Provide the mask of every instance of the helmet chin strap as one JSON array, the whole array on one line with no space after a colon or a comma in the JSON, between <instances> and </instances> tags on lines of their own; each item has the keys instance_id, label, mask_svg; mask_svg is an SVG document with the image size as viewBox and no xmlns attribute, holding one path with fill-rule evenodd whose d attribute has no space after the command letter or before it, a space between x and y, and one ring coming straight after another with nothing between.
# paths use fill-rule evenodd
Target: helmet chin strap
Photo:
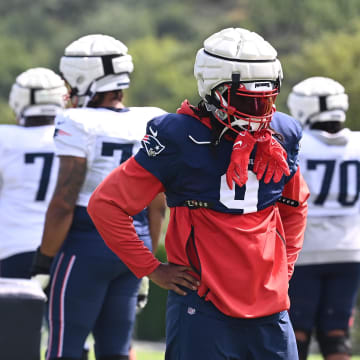
<instances>
[{"instance_id":1,"label":"helmet chin strap","mask_svg":"<svg viewBox=\"0 0 360 360\"><path fill-rule=\"evenodd\" d=\"M218 116L222 117L227 116L225 117L229 116L220 111L219 110L216 106L205 101L204 103L207 111L210 113L216 123L218 127L222 127L222 128L215 142L215 144L218 144L226 132L231 129L220 122L217 118Z\"/></svg>"},{"instance_id":2,"label":"helmet chin strap","mask_svg":"<svg viewBox=\"0 0 360 360\"><path fill-rule=\"evenodd\" d=\"M207 111L211 112L215 118L220 117L224 122L226 119L229 115L219 110L215 105L205 102L205 104ZM249 129L244 127L243 121L246 121L244 120L240 120L235 117L230 115L232 119L230 119L231 126L233 127L237 126L240 129L245 131ZM224 135L226 131L231 130L230 128L224 125L223 124L224 127L219 137L219 141L223 135ZM255 131L257 130L250 129L250 132L251 131Z\"/></svg>"}]
</instances>

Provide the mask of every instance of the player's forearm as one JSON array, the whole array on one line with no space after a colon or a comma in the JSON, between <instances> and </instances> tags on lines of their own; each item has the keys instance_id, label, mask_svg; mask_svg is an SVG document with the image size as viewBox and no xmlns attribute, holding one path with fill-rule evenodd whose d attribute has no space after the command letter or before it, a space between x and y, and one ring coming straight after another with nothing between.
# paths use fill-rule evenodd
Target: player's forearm
<instances>
[{"instance_id":1,"label":"player's forearm","mask_svg":"<svg viewBox=\"0 0 360 360\"><path fill-rule=\"evenodd\" d=\"M290 199L295 200L298 204L297 208L284 204L279 204L278 206L284 229L287 253L288 267L288 271L289 279L292 275L295 263L302 247L304 234L306 225L307 211L308 207L307 202L309 195L309 190L305 181L300 172L299 167L297 172L288 183L284 186L283 196Z\"/></svg>"},{"instance_id":2,"label":"player's forearm","mask_svg":"<svg viewBox=\"0 0 360 360\"><path fill-rule=\"evenodd\" d=\"M106 183L101 185L95 190L90 199L87 210L98 231L106 244L129 268L138 278L143 277L153 272L160 262L154 256L151 252L137 236L131 217L118 205L118 197L115 202L111 200L105 195L109 188Z\"/></svg>"},{"instance_id":3,"label":"player's forearm","mask_svg":"<svg viewBox=\"0 0 360 360\"><path fill-rule=\"evenodd\" d=\"M103 182L96 188L91 197L88 206L88 212L97 229L107 245L130 269L138 278L152 273L160 263L151 252L138 237L134 228L131 216L135 215L147 206L155 198L157 194L164 191L162 184L152 175L146 171L132 158L109 174Z\"/></svg>"},{"instance_id":4,"label":"player's forearm","mask_svg":"<svg viewBox=\"0 0 360 360\"><path fill-rule=\"evenodd\" d=\"M43 234L43 236L40 248L41 253L48 256L53 257L55 256L61 247L66 237L71 226L74 212L74 207L65 206L59 205L56 200L50 203L46 216L45 224Z\"/></svg>"},{"instance_id":5,"label":"player's forearm","mask_svg":"<svg viewBox=\"0 0 360 360\"><path fill-rule=\"evenodd\" d=\"M41 253L48 256L55 256L64 242L71 225L76 204L77 199L86 174L86 158L75 157L71 156L60 156L60 167L57 181L57 185L47 211L42 241L40 249Z\"/></svg>"},{"instance_id":6,"label":"player's forearm","mask_svg":"<svg viewBox=\"0 0 360 360\"><path fill-rule=\"evenodd\" d=\"M148 208L148 213L150 233L152 241L152 251L154 254L156 253L161 234L161 232L165 217L166 205L164 193L159 193L151 203Z\"/></svg>"},{"instance_id":7,"label":"player's forearm","mask_svg":"<svg viewBox=\"0 0 360 360\"><path fill-rule=\"evenodd\" d=\"M303 239L306 225L307 211L307 202L301 204L296 208L290 209L282 209L287 206L288 205L282 205L278 206L283 208L280 210L282 219L285 235L287 258L288 266L288 275L290 280L294 269L294 266L300 251L301 251L303 243Z\"/></svg>"}]
</instances>

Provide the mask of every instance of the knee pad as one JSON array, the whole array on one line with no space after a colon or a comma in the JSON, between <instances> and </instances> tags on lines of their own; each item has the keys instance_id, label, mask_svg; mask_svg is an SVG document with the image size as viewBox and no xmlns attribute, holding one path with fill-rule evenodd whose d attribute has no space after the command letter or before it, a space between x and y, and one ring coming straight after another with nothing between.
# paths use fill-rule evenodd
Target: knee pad
<instances>
[{"instance_id":1,"label":"knee pad","mask_svg":"<svg viewBox=\"0 0 360 360\"><path fill-rule=\"evenodd\" d=\"M299 360L306 360L309 352L310 343L311 339L311 332L306 331L302 331L306 334L307 339L305 341L301 341L297 339L296 340L299 358Z\"/></svg>"},{"instance_id":2,"label":"knee pad","mask_svg":"<svg viewBox=\"0 0 360 360\"><path fill-rule=\"evenodd\" d=\"M100 355L99 360L129 360L129 356L127 355L111 355L109 356L101 356Z\"/></svg>"},{"instance_id":3,"label":"knee pad","mask_svg":"<svg viewBox=\"0 0 360 360\"><path fill-rule=\"evenodd\" d=\"M345 332L345 335L339 336L330 336L322 332L317 332L317 338L321 352L324 357L334 354L346 354L351 356L352 350L351 341L348 332Z\"/></svg>"}]
</instances>

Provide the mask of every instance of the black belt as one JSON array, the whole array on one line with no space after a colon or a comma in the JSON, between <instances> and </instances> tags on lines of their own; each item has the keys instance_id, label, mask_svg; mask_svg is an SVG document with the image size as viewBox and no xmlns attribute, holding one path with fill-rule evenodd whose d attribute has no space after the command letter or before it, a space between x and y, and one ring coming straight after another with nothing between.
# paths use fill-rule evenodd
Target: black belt
<instances>
[{"instance_id":1,"label":"black belt","mask_svg":"<svg viewBox=\"0 0 360 360\"><path fill-rule=\"evenodd\" d=\"M181 206L185 206L191 209L206 208L210 209L213 208L213 204L209 202L200 200L187 200L183 202ZM298 201L282 196L277 200L277 202L290 206L294 207L298 207L300 205Z\"/></svg>"}]
</instances>

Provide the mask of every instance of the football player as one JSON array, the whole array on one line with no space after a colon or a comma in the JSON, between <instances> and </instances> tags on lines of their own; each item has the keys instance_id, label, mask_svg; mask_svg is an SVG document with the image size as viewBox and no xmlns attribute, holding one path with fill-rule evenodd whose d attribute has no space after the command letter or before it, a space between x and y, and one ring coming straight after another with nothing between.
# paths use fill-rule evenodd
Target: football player
<instances>
[{"instance_id":1,"label":"football player","mask_svg":"<svg viewBox=\"0 0 360 360\"><path fill-rule=\"evenodd\" d=\"M155 116L163 114L163 110L153 107L126 107L123 103L123 90L129 87L133 63L125 45L111 36L95 34L82 37L68 45L60 61L60 71L71 90L71 100L76 108L68 109L61 115L57 116L55 134L56 153L60 158L60 165L56 188L47 212L42 243L37 252L33 268L34 276L51 272L49 300L49 336L47 359L81 359L82 345L91 331L95 341L96 359L128 360L130 344L136 311L137 297L140 281L129 269L104 243L88 215L86 209L90 195L109 172L137 152L148 121ZM134 216L134 229L144 249L155 252L165 208L164 196L160 193L147 209L141 208Z\"/></svg>"},{"instance_id":2,"label":"football player","mask_svg":"<svg viewBox=\"0 0 360 360\"><path fill-rule=\"evenodd\" d=\"M297 159L301 127L292 117L275 112L274 101L280 89L282 69L274 48L259 35L242 28L227 28L210 36L196 55L194 71L201 100L198 106L192 106L186 100L176 114L165 114L150 121L139 152L110 174L94 192L88 206L89 213L108 246L127 264L137 277L148 275L153 282L169 290L166 322L166 360L198 360L251 359L256 360L297 359L296 341L287 313L289 306L288 285L298 253L301 249L306 218L308 189L301 176ZM165 190L170 211L170 219L165 242L169 263L161 263L144 247L131 226L131 216Z\"/></svg>"},{"instance_id":3,"label":"football player","mask_svg":"<svg viewBox=\"0 0 360 360\"><path fill-rule=\"evenodd\" d=\"M299 157L303 175L310 189L309 209L303 249L296 264L294 275L290 283L290 295L291 303L290 314L296 335L300 360L306 360L312 333L314 329L318 343L323 357L328 360L350 360L351 348L349 333L349 326L360 283L360 219L359 206L360 162L360 133L352 131L344 127L348 105L348 97L342 85L333 79L325 77L310 77L295 85L288 97L288 106L292 115L301 123L304 128L301 150Z\"/></svg>"},{"instance_id":4,"label":"football player","mask_svg":"<svg viewBox=\"0 0 360 360\"><path fill-rule=\"evenodd\" d=\"M1 236L0 245L0 276L12 278L30 278L30 271L33 256L41 240L46 209L51 198L55 185L58 168L58 160L54 155L53 133L55 116L64 109L66 101L67 89L63 80L50 69L37 67L29 69L18 76L10 91L9 98L9 104L16 116L17 125L0 125L0 232Z\"/></svg>"}]
</instances>

